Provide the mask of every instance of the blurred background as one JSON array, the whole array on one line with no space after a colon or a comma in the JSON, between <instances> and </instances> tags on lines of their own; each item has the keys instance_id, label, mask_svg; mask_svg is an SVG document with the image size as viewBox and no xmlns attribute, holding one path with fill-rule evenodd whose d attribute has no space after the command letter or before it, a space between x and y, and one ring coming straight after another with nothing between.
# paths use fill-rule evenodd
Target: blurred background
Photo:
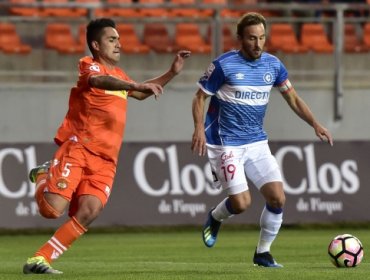
<instances>
[{"instance_id":1,"label":"blurred background","mask_svg":"<svg viewBox=\"0 0 370 280\"><path fill-rule=\"evenodd\" d=\"M331 149L318 141L311 128L294 115L276 89L272 92L265 124L275 155L279 157L283 171L291 216L287 218L288 223L351 221L359 206L370 208L363 199L369 195L366 191L370 132L369 90L370 86L370 1L263 1L240 0L0 0L0 205L12 210L5 213L13 218L2 219L0 227L29 227L51 225L38 217L33 200L34 186L27 181L28 170L50 158L54 150L53 137L67 109L70 88L76 84L78 59L89 54L85 45L85 25L94 17L109 17L115 20L121 37L122 55L119 65L136 81L143 81L167 70L177 50L188 49L193 52L182 73L168 85L159 101L150 100L145 102L129 101L128 120L116 184L116 192L103 217L97 221L97 225L194 224L201 223L210 206L220 200L220 192L210 188L209 167L205 159L190 155L190 144L193 128L191 101L197 89L196 82L214 58L224 52L238 47L236 36L236 24L240 16L249 11L261 12L268 21L266 50L280 58L289 71L290 80L321 123L332 132L336 145ZM146 204L137 217L111 214L133 206L132 195ZM257 222L257 217L246 215L235 222L242 223ZM355 215L358 221L368 221L366 215Z\"/></svg>"},{"instance_id":2,"label":"blurred background","mask_svg":"<svg viewBox=\"0 0 370 280\"><path fill-rule=\"evenodd\" d=\"M194 55L187 62L185 69L166 90L166 96L153 106L152 101L138 104L133 100L129 107L129 120L125 136L127 141L190 141L193 126L190 111L192 97L196 90L196 82L213 58L222 52L238 47L235 26L239 17L247 11L258 11L268 19L268 38L266 50L278 56L288 68L291 80L299 92L311 107L317 116L332 132L337 140L368 139L370 134L369 124L365 120L368 115L367 105L370 71L368 66L370 43L369 5L364 1L269 1L185 0L140 0L133 2L128 0L10 0L1 2L0 29L0 90L1 94L0 115L0 142L51 141L55 131L65 113L70 87L76 83L77 65L79 58L88 53L85 46L85 24L93 17L110 17L116 20L121 37L123 54L120 65L135 81L143 81L165 71L172 61L174 53L180 48L190 49ZM294 117L276 94L272 94L272 103L266 121L266 128L271 140L316 139L310 129L303 129L301 121Z\"/></svg>"}]
</instances>

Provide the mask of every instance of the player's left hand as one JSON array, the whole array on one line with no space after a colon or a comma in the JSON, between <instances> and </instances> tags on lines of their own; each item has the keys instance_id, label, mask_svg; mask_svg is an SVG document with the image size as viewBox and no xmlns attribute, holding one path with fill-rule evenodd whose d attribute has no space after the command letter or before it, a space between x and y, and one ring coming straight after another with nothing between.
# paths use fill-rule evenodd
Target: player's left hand
<instances>
[{"instance_id":1,"label":"player's left hand","mask_svg":"<svg viewBox=\"0 0 370 280\"><path fill-rule=\"evenodd\" d=\"M317 125L314 125L315 132L318 137L323 141L324 141L328 142L332 147L333 145L333 139L331 133L324 127L319 124L315 124Z\"/></svg>"},{"instance_id":2,"label":"player's left hand","mask_svg":"<svg viewBox=\"0 0 370 280\"><path fill-rule=\"evenodd\" d=\"M171 66L171 72L172 72L177 75L179 73L182 71L184 64L184 60L189 57L190 57L191 53L191 51L185 50L180 50L176 55L173 62Z\"/></svg>"}]
</instances>

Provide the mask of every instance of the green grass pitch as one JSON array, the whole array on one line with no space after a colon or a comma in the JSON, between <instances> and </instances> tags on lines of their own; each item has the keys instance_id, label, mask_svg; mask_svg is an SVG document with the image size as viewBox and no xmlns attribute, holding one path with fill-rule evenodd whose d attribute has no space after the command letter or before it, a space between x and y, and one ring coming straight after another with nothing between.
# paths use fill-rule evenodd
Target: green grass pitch
<instances>
[{"instance_id":1,"label":"green grass pitch","mask_svg":"<svg viewBox=\"0 0 370 280\"><path fill-rule=\"evenodd\" d=\"M31 255L43 242L50 238L50 234L0 234L0 279L9 280L32 279L111 280L123 280L127 279L138 280L172 280L185 279L214 280L263 279L280 280L329 279L337 280L344 279L370 279L370 267L367 254L370 247L370 229L348 228L312 229L297 229L283 228L273 246L272 252L277 261L285 266L281 269L261 268L252 266L252 259L259 232L255 229L229 228L225 225L221 230L217 243L214 248L206 248L201 241L200 228L185 229L176 231L172 230L158 230L103 232L97 232L93 230L79 240L59 259L53 264L53 268L64 271L64 275L22 275L22 267L27 257ZM327 247L331 239L338 234L350 233L356 236L362 241L364 248L364 260L357 268L336 268L330 263L327 252Z\"/></svg>"}]
</instances>

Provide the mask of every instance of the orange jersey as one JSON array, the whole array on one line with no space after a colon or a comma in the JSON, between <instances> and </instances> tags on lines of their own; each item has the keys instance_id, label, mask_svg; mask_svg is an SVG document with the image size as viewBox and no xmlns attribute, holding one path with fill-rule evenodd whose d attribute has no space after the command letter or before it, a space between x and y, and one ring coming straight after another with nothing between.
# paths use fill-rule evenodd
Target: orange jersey
<instances>
[{"instance_id":1,"label":"orange jersey","mask_svg":"<svg viewBox=\"0 0 370 280\"><path fill-rule=\"evenodd\" d=\"M94 88L89 85L89 78L93 75L109 75L131 82L133 81L120 69L116 67L112 70L97 62L91 57L85 57L79 60L79 79L76 86L71 89L69 100L69 109L64 119L55 136L55 142L60 145L69 139L79 142L87 149L91 152L113 162L117 162L118 155L122 142L126 120L127 102L128 92L124 90L116 91L112 91Z\"/></svg>"}]
</instances>

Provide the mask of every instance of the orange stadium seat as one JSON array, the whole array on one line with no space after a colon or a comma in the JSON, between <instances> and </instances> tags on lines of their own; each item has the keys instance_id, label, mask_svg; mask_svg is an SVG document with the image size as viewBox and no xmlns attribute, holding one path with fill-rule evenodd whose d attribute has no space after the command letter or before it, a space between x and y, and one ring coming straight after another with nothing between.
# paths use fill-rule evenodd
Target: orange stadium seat
<instances>
[{"instance_id":1,"label":"orange stadium seat","mask_svg":"<svg viewBox=\"0 0 370 280\"><path fill-rule=\"evenodd\" d=\"M360 41L356 31L356 26L353 24L345 24L344 37L344 51L350 53L358 53L367 52L369 49L364 43Z\"/></svg>"},{"instance_id":2,"label":"orange stadium seat","mask_svg":"<svg viewBox=\"0 0 370 280\"><path fill-rule=\"evenodd\" d=\"M234 5L238 7L239 13L241 15L248 12L252 12L252 10L245 10L245 5L257 5L259 1L255 0L230 0L232 1ZM264 16L268 18L273 17L279 17L283 15L283 14L280 10L276 10L265 8L267 9L258 9L258 12ZM271 3L274 1L266 1ZM274 2L278 2L280 1L276 1Z\"/></svg>"},{"instance_id":3,"label":"orange stadium seat","mask_svg":"<svg viewBox=\"0 0 370 280\"><path fill-rule=\"evenodd\" d=\"M210 44L207 44L205 40L202 36L198 25L193 23L177 23L175 30L175 42L180 48L184 48L189 50L195 53L210 53L212 49Z\"/></svg>"},{"instance_id":4,"label":"orange stadium seat","mask_svg":"<svg viewBox=\"0 0 370 280\"><path fill-rule=\"evenodd\" d=\"M20 38L16 30L16 26L14 24L10 23L0 23L0 50L8 54L15 54L17 53L22 54L26 54L30 53L32 49L29 45L22 43Z\"/></svg>"},{"instance_id":5,"label":"orange stadium seat","mask_svg":"<svg viewBox=\"0 0 370 280\"><path fill-rule=\"evenodd\" d=\"M271 46L269 38L268 37L265 43L264 50L265 51L270 53L274 53L278 51L278 49L274 48Z\"/></svg>"},{"instance_id":6,"label":"orange stadium seat","mask_svg":"<svg viewBox=\"0 0 370 280\"><path fill-rule=\"evenodd\" d=\"M149 6L144 8L144 7L139 9L139 12L141 16L148 17L168 17L169 15L169 10L165 8L160 8L156 6L166 3L163 1L165 0L138 0L138 3L141 4L146 4Z\"/></svg>"},{"instance_id":7,"label":"orange stadium seat","mask_svg":"<svg viewBox=\"0 0 370 280\"><path fill-rule=\"evenodd\" d=\"M318 53L332 53L334 49L328 38L323 25L319 23L303 23L301 29L301 43L302 45L307 47L308 49Z\"/></svg>"},{"instance_id":8,"label":"orange stadium seat","mask_svg":"<svg viewBox=\"0 0 370 280\"><path fill-rule=\"evenodd\" d=\"M234 35L228 25L223 25L222 31L223 47L223 51L225 52L234 49L239 49L240 47L240 45L236 37L236 35ZM207 42L212 45L212 36L213 34L212 25L209 25L208 29L207 30Z\"/></svg>"},{"instance_id":9,"label":"orange stadium seat","mask_svg":"<svg viewBox=\"0 0 370 280\"><path fill-rule=\"evenodd\" d=\"M117 30L120 35L120 38L121 48L124 53L139 53L143 54L151 52L150 51L150 47L145 44L142 43L137 35L133 24L123 24L121 23L116 26Z\"/></svg>"},{"instance_id":10,"label":"orange stadium seat","mask_svg":"<svg viewBox=\"0 0 370 280\"><path fill-rule=\"evenodd\" d=\"M99 8L95 10L95 15L98 17L125 17L123 18L131 17L129 18L136 17L140 17L141 15L138 11L137 9L130 7L114 7L108 8L110 7L106 8ZM106 0L106 4L124 4L131 5L133 4L132 0Z\"/></svg>"},{"instance_id":11,"label":"orange stadium seat","mask_svg":"<svg viewBox=\"0 0 370 280\"><path fill-rule=\"evenodd\" d=\"M195 7L188 7L196 4L196 0L171 0L170 3L175 4L180 6L182 7L172 8L170 11L170 16L179 17L201 17L205 16L200 9L199 9Z\"/></svg>"},{"instance_id":12,"label":"orange stadium seat","mask_svg":"<svg viewBox=\"0 0 370 280\"><path fill-rule=\"evenodd\" d=\"M363 42L366 47L370 48L370 24L369 22L365 24L363 29L363 33L362 38L363 36Z\"/></svg>"},{"instance_id":13,"label":"orange stadium seat","mask_svg":"<svg viewBox=\"0 0 370 280\"><path fill-rule=\"evenodd\" d=\"M220 7L224 7L221 11L220 13L221 17L232 18L237 18L240 16L241 12L242 11L236 10L232 10L227 8L227 4L228 4L227 0L204 0L200 1L204 4L213 5L219 5ZM212 9L206 9L201 11L204 16L211 16L214 14L214 10Z\"/></svg>"},{"instance_id":14,"label":"orange stadium seat","mask_svg":"<svg viewBox=\"0 0 370 280\"><path fill-rule=\"evenodd\" d=\"M280 50L286 53L304 53L308 51L308 47L301 45L298 40L296 36L292 25L288 23L272 23L270 27L269 36L269 47L275 50Z\"/></svg>"},{"instance_id":15,"label":"orange stadium seat","mask_svg":"<svg viewBox=\"0 0 370 280\"><path fill-rule=\"evenodd\" d=\"M86 24L81 24L80 26L79 24L78 30L77 41L79 45L86 47Z\"/></svg>"},{"instance_id":16,"label":"orange stadium seat","mask_svg":"<svg viewBox=\"0 0 370 280\"><path fill-rule=\"evenodd\" d=\"M46 27L45 36L45 47L51 49L57 50L59 53L66 54L81 54L85 52L85 47L78 43L78 42L75 38L72 33L71 26L66 23L48 23Z\"/></svg>"},{"instance_id":17,"label":"orange stadium seat","mask_svg":"<svg viewBox=\"0 0 370 280\"><path fill-rule=\"evenodd\" d=\"M178 51L179 47L174 43L170 36L166 26L162 23L148 23L144 25L143 35L144 43L150 47L154 51L160 53L170 53Z\"/></svg>"},{"instance_id":18,"label":"orange stadium seat","mask_svg":"<svg viewBox=\"0 0 370 280\"><path fill-rule=\"evenodd\" d=\"M76 13L80 15L82 17L88 16L89 10L88 8L73 8L75 12ZM71 2L73 2L83 4L94 4L102 2L99 0L75 0Z\"/></svg>"},{"instance_id":19,"label":"orange stadium seat","mask_svg":"<svg viewBox=\"0 0 370 280\"><path fill-rule=\"evenodd\" d=\"M9 11L9 13L13 15L26 16L34 16L36 17L41 15L41 9L38 7L24 7L18 6L20 7L10 6ZM28 4L34 4L38 2L35 0L10 0L10 3L17 4L23 4L21 3Z\"/></svg>"},{"instance_id":20,"label":"orange stadium seat","mask_svg":"<svg viewBox=\"0 0 370 280\"><path fill-rule=\"evenodd\" d=\"M42 8L41 9L41 14L42 16L51 17L79 17L84 15L76 9L75 8L67 7L44 7ZM69 0L42 0L43 3L49 4L53 3L58 4L64 4L69 3Z\"/></svg>"}]
</instances>

